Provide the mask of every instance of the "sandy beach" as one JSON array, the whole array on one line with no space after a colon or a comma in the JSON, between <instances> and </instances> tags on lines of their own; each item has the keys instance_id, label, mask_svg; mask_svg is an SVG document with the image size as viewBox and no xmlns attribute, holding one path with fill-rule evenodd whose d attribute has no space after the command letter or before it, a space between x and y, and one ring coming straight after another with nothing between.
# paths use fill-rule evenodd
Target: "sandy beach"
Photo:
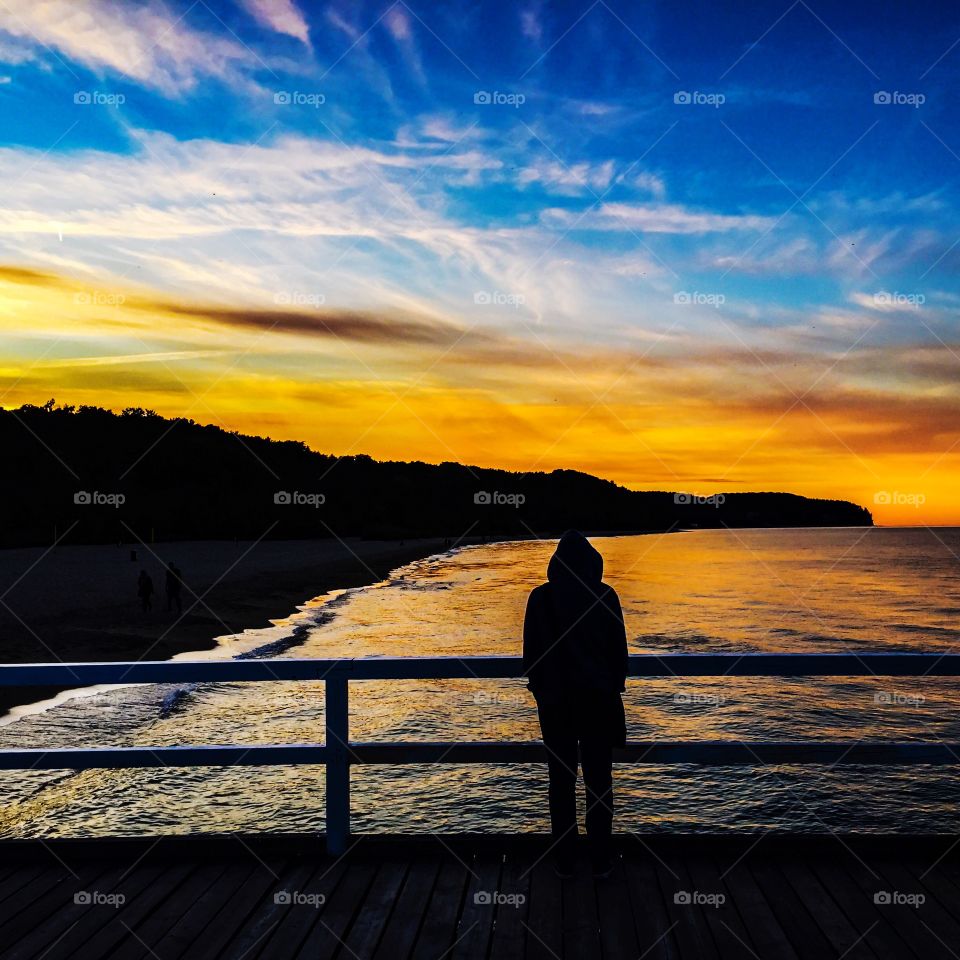
<instances>
[{"instance_id":1,"label":"sandy beach","mask_svg":"<svg viewBox=\"0 0 960 960\"><path fill-rule=\"evenodd\" d=\"M391 569L445 549L443 540L372 541L348 540L248 541L192 541L144 546L84 545L0 550L0 662L33 662L164 659L185 651L211 649L216 637L268 624L293 612L297 605L332 589L363 585L384 578ZM164 567L171 559L183 573L182 614L167 612L164 591ZM45 699L58 691L50 688L0 688L0 714L13 706ZM143 613L137 594L137 577L145 569L154 581L153 611Z\"/></svg>"}]
</instances>

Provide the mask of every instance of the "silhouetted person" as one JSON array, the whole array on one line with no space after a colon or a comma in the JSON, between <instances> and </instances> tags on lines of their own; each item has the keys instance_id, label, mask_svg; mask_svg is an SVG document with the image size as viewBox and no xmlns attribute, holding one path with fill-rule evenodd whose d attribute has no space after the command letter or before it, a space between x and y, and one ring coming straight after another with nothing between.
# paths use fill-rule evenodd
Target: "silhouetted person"
<instances>
[{"instance_id":1,"label":"silhouetted person","mask_svg":"<svg viewBox=\"0 0 960 960\"><path fill-rule=\"evenodd\" d=\"M137 583L137 594L140 599L143 612L148 612L152 610L152 596L154 591L154 587L152 579L146 570L141 570Z\"/></svg>"},{"instance_id":2,"label":"silhouetted person","mask_svg":"<svg viewBox=\"0 0 960 960\"><path fill-rule=\"evenodd\" d=\"M614 589L602 582L603 560L598 551L577 530L564 533L548 566L548 582L533 589L528 600L524 625L523 656L524 671L537 703L543 741L548 752L549 804L557 871L562 876L572 876L577 837L576 792L578 745L586 793L586 827L594 873L598 878L609 875L615 863L610 843L613 817L612 748L625 744L626 732L622 697L628 668L628 655L621 605Z\"/></svg>"},{"instance_id":3,"label":"silhouetted person","mask_svg":"<svg viewBox=\"0 0 960 960\"><path fill-rule=\"evenodd\" d=\"M181 592L182 578L181 572L171 560L168 565L165 577L165 586L167 606L167 612L171 611L175 605L178 612L182 612Z\"/></svg>"}]
</instances>

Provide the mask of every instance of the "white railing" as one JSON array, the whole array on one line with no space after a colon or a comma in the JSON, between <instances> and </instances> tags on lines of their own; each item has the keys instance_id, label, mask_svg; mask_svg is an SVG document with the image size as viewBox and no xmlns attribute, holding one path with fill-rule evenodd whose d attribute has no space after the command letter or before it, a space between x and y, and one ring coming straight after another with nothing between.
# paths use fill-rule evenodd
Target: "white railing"
<instances>
[{"instance_id":1,"label":"white railing","mask_svg":"<svg viewBox=\"0 0 960 960\"><path fill-rule=\"evenodd\" d=\"M541 742L352 742L349 737L349 681L404 679L501 679L522 677L522 660L516 656L476 656L339 659L276 659L0 665L0 686L30 687L35 686L74 687L105 684L227 682L318 681L325 682L325 743L235 746L205 745L0 750L0 769L91 769L195 766L324 764L326 768L326 841L331 853L343 852L350 839L350 765L355 764L441 763L539 763L547 759ZM651 764L751 765L774 764L960 764L960 742L889 741L632 741L615 753L615 761ZM861 654L704 654L631 655L630 678L835 677L960 677L960 654L867 653Z\"/></svg>"}]
</instances>

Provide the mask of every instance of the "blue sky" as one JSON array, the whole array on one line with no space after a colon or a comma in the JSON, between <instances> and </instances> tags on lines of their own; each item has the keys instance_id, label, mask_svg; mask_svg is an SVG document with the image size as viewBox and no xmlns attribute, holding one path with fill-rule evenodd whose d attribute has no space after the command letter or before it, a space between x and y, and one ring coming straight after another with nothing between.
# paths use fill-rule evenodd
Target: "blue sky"
<instances>
[{"instance_id":1,"label":"blue sky","mask_svg":"<svg viewBox=\"0 0 960 960\"><path fill-rule=\"evenodd\" d=\"M424 163L399 189L421 190L448 221L484 230L526 228L535 223L605 257L637 252L638 234L658 234L639 248L681 285L717 283L717 260L729 301L747 296L803 307L832 296L842 301L863 278L915 285L922 272L924 289L949 281L957 262L951 254L929 269L941 250L922 231L952 228L958 157L956 84L960 50L951 48L958 21L942 6L916 12L902 4L743 4L572 4L310 5L275 0L161 5L97 3L7 4L0 54L5 61L0 136L4 144L66 158L79 149L142 157L144 137L272 147L291 135L338 149L373 150L377 168L395 157ZM748 253L727 251L739 217L772 218L761 230L783 214L787 223ZM833 254L849 236L850 260L841 271L813 270L808 260ZM124 96L124 104L77 110L76 91ZM874 104L877 90L923 95L922 106ZM632 208L663 208L692 218L670 227ZM678 90L724 97L720 106L673 103ZM519 106L473 103L480 90L523 97ZM324 99L323 104L275 104L278 91ZM759 275L753 254L782 269L775 282ZM744 257L733 277L723 256ZM591 206L608 212L575 222ZM711 231L708 216L732 217ZM888 248L891 234L902 240L895 255Z\"/></svg>"},{"instance_id":2,"label":"blue sky","mask_svg":"<svg viewBox=\"0 0 960 960\"><path fill-rule=\"evenodd\" d=\"M429 369L447 385L464 381L505 410L513 402L555 402L577 379L594 378L593 406L606 404L601 366L617 355L674 362L675 406L702 405L719 383L741 384L763 376L738 398L753 416L808 392L828 424L823 443L845 448L852 464L905 454L904 438L923 433L931 459L949 457L955 416L958 219L960 16L943 5L843 3L312 3L290 0L155 2L103 0L2 0L0 21L0 262L131 296L266 311L279 307L395 314L470 332L468 357L455 345ZM56 357L144 357L144 325L100 316L57 330ZM348 376L401 382L410 370L388 351L406 336L384 334L372 349L367 330ZM513 397L510 366L523 351L551 353L559 380L533 397ZM210 375L196 366L209 343L183 326L159 340L155 325L146 351L183 355L182 377ZM288 374L304 357L280 344L257 356L258 373ZM310 361L327 376L344 376L348 361L324 348ZM13 329L14 355L34 359L48 342ZM600 460L595 468L640 486L653 474ZM455 459L463 452L446 440L424 459ZM280 432L299 428L278 415L257 420ZM622 387L620 367L607 367L605 384L616 394ZM844 426L866 419L872 425L866 442ZM505 463L493 440L476 456ZM536 459L555 466L556 437ZM590 358L589 377L576 365L591 349L609 354ZM747 449L758 440L728 424Z\"/></svg>"}]
</instances>

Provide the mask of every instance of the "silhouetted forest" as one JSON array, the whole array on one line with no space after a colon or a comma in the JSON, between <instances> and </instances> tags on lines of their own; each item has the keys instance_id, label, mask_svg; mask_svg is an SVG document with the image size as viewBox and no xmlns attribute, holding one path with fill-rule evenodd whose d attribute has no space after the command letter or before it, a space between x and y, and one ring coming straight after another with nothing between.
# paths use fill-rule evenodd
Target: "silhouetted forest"
<instances>
[{"instance_id":1,"label":"silhouetted forest","mask_svg":"<svg viewBox=\"0 0 960 960\"><path fill-rule=\"evenodd\" d=\"M587 531L653 531L687 527L873 525L870 511L845 501L810 499L783 493L727 493L702 501L674 492L636 492L581 472L561 470L523 474L448 463L378 462L367 456L336 457L315 452L302 443L243 435L185 419L169 419L136 407L117 413L96 407L56 406L52 400L42 406L26 405L17 410L0 410L2 518L1 544L7 546L51 543L56 535L68 542L134 542L138 540L296 538L358 535L370 538L516 536L549 536L572 526Z\"/></svg>"}]
</instances>

